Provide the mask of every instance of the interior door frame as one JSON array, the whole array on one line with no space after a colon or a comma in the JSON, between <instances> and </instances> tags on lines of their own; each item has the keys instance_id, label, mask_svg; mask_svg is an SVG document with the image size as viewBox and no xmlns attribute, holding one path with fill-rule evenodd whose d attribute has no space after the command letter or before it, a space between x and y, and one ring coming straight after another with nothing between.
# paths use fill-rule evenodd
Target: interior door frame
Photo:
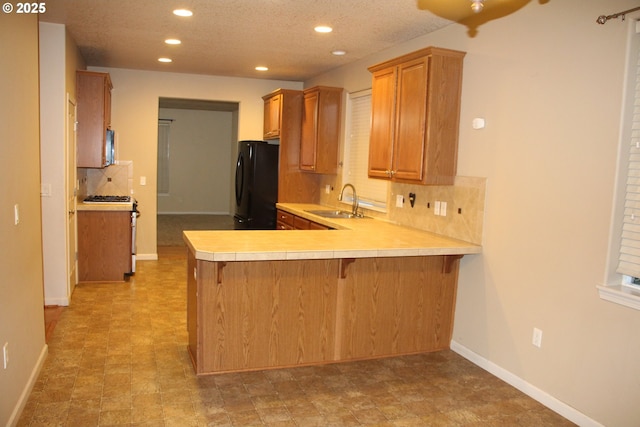
<instances>
[{"instance_id":1,"label":"interior door frame","mask_svg":"<svg viewBox=\"0 0 640 427\"><path fill-rule=\"evenodd\" d=\"M76 198L78 193L77 174L77 142L76 138L77 124L77 102L67 93L65 113L65 157L66 161L65 170L65 206L67 210L67 220L65 224L66 234L66 261L67 297L69 301L78 281L77 250L77 217Z\"/></svg>"}]
</instances>

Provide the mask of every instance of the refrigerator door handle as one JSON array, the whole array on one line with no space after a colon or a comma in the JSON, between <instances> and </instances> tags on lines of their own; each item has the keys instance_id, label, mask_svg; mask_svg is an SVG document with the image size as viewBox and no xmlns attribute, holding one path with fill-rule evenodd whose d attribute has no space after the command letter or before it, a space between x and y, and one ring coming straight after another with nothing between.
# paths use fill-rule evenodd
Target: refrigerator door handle
<instances>
[{"instance_id":1,"label":"refrigerator door handle","mask_svg":"<svg viewBox=\"0 0 640 427\"><path fill-rule=\"evenodd\" d=\"M241 151L238 155L238 158L236 166L235 189L235 194L237 206L240 206L242 199L244 188L244 159Z\"/></svg>"}]
</instances>

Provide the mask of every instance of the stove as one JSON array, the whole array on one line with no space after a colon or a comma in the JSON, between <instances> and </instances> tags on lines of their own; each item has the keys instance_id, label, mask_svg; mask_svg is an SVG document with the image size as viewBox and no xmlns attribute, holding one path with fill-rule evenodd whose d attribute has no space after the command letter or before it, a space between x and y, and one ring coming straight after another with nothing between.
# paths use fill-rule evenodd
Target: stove
<instances>
[{"instance_id":1,"label":"stove","mask_svg":"<svg viewBox=\"0 0 640 427\"><path fill-rule=\"evenodd\" d=\"M85 203L101 204L102 203L131 203L131 196L102 195L91 195L86 197L83 201Z\"/></svg>"}]
</instances>

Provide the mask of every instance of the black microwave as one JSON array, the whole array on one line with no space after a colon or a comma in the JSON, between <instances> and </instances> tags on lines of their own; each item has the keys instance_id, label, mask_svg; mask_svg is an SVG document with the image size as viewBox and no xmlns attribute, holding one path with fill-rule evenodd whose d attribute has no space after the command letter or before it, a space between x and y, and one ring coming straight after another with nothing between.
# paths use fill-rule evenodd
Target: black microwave
<instances>
[{"instance_id":1,"label":"black microwave","mask_svg":"<svg viewBox=\"0 0 640 427\"><path fill-rule=\"evenodd\" d=\"M114 135L114 131L110 129L107 129L106 132L105 155L105 166L111 165L115 163L115 150Z\"/></svg>"}]
</instances>

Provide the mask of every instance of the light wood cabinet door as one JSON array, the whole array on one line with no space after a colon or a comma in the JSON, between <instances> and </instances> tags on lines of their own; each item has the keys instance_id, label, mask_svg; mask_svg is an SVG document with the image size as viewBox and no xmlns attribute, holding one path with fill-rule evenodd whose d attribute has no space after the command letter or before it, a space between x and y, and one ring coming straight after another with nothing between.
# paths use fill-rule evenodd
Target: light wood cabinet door
<instances>
[{"instance_id":1,"label":"light wood cabinet door","mask_svg":"<svg viewBox=\"0 0 640 427\"><path fill-rule=\"evenodd\" d=\"M264 124L263 139L276 139L280 137L282 102L283 94L275 94L264 99Z\"/></svg>"},{"instance_id":2,"label":"light wood cabinet door","mask_svg":"<svg viewBox=\"0 0 640 427\"><path fill-rule=\"evenodd\" d=\"M77 95L77 167L100 168L105 167L107 162L106 153L106 131L111 125L111 96L112 84L108 73L103 73L79 70L76 75Z\"/></svg>"},{"instance_id":3,"label":"light wood cabinet door","mask_svg":"<svg viewBox=\"0 0 640 427\"><path fill-rule=\"evenodd\" d=\"M304 91L300 153L300 171L328 174L336 173L337 168L342 96L342 88L318 86Z\"/></svg>"},{"instance_id":4,"label":"light wood cabinet door","mask_svg":"<svg viewBox=\"0 0 640 427\"><path fill-rule=\"evenodd\" d=\"M373 73L372 88L372 100L371 125L369 155L369 176L373 178L378 178L387 179L391 178L390 172L392 169L392 156L394 140L395 102L396 72L396 67L391 67Z\"/></svg>"},{"instance_id":5,"label":"light wood cabinet door","mask_svg":"<svg viewBox=\"0 0 640 427\"><path fill-rule=\"evenodd\" d=\"M113 281L125 281L125 274L132 272L132 246L131 211L78 211L77 221L78 235L78 273L80 282Z\"/></svg>"},{"instance_id":6,"label":"light wood cabinet door","mask_svg":"<svg viewBox=\"0 0 640 427\"><path fill-rule=\"evenodd\" d=\"M392 165L392 178L400 180L422 181L423 175L425 140L426 107L427 99L427 81L428 59L424 57L399 65L397 73L397 85L395 131Z\"/></svg>"},{"instance_id":7,"label":"light wood cabinet door","mask_svg":"<svg viewBox=\"0 0 640 427\"><path fill-rule=\"evenodd\" d=\"M331 228L322 224L314 222L311 221L309 224L309 230L330 230Z\"/></svg>"},{"instance_id":8,"label":"light wood cabinet door","mask_svg":"<svg viewBox=\"0 0 640 427\"><path fill-rule=\"evenodd\" d=\"M317 114L319 99L319 93L316 91L311 92L305 91L303 101L302 124L302 128L300 150L300 170L315 172L316 164L317 130Z\"/></svg>"},{"instance_id":9,"label":"light wood cabinet door","mask_svg":"<svg viewBox=\"0 0 640 427\"><path fill-rule=\"evenodd\" d=\"M368 176L402 182L435 185L453 184L457 167L458 128L459 123L463 52L437 48L426 48L368 68L372 73L372 111Z\"/></svg>"},{"instance_id":10,"label":"light wood cabinet door","mask_svg":"<svg viewBox=\"0 0 640 427\"><path fill-rule=\"evenodd\" d=\"M295 216L294 215L293 221L294 225L294 229L299 230L309 230L311 221L301 217Z\"/></svg>"}]
</instances>

